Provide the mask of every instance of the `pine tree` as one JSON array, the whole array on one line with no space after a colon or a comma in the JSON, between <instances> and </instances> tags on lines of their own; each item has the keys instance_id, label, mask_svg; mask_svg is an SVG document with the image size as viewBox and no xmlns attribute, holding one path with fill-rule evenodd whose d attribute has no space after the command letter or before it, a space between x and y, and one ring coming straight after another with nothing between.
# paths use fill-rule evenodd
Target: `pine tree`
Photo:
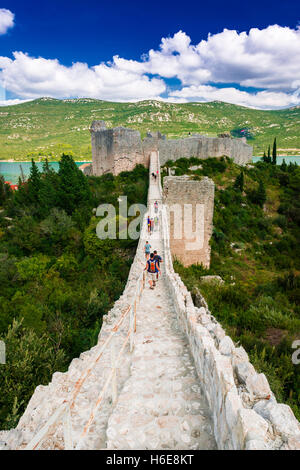
<instances>
[{"instance_id":1,"label":"pine tree","mask_svg":"<svg viewBox=\"0 0 300 470\"><path fill-rule=\"evenodd\" d=\"M263 160L264 162L268 162L267 155L266 157L266 153L264 150L263 156Z\"/></svg>"},{"instance_id":2,"label":"pine tree","mask_svg":"<svg viewBox=\"0 0 300 470\"><path fill-rule=\"evenodd\" d=\"M38 202L38 198L41 185L41 175L36 164L33 159L31 161L32 163L30 171L30 175L28 179L28 195L31 202Z\"/></svg>"},{"instance_id":3,"label":"pine tree","mask_svg":"<svg viewBox=\"0 0 300 470\"><path fill-rule=\"evenodd\" d=\"M256 194L257 199L257 203L262 207L266 201L266 192L265 187L262 181L263 180L260 180L259 185L257 192L257 196Z\"/></svg>"},{"instance_id":4,"label":"pine tree","mask_svg":"<svg viewBox=\"0 0 300 470\"><path fill-rule=\"evenodd\" d=\"M268 152L267 159L268 163L271 163L271 157L270 144L268 147Z\"/></svg>"},{"instance_id":5,"label":"pine tree","mask_svg":"<svg viewBox=\"0 0 300 470\"><path fill-rule=\"evenodd\" d=\"M4 202L5 200L7 195L7 191L4 179L2 175L0 175L0 207Z\"/></svg>"},{"instance_id":6,"label":"pine tree","mask_svg":"<svg viewBox=\"0 0 300 470\"><path fill-rule=\"evenodd\" d=\"M43 177L41 182L41 186L39 194L40 208L40 213L41 217L46 216L52 208L59 206L59 177L53 169L49 168L49 171L45 170L45 173L43 173Z\"/></svg>"},{"instance_id":7,"label":"pine tree","mask_svg":"<svg viewBox=\"0 0 300 470\"><path fill-rule=\"evenodd\" d=\"M275 136L273 144L272 158L272 162L275 166L276 165L277 159L277 149L276 138Z\"/></svg>"},{"instance_id":8,"label":"pine tree","mask_svg":"<svg viewBox=\"0 0 300 470\"><path fill-rule=\"evenodd\" d=\"M70 215L78 207L89 203L91 199L91 191L86 177L78 167L71 156L63 154L59 164L59 169L58 173L59 177L59 206L65 210Z\"/></svg>"},{"instance_id":9,"label":"pine tree","mask_svg":"<svg viewBox=\"0 0 300 470\"><path fill-rule=\"evenodd\" d=\"M285 159L283 159L281 166L281 170L285 172L287 171L287 165L285 161Z\"/></svg>"},{"instance_id":10,"label":"pine tree","mask_svg":"<svg viewBox=\"0 0 300 470\"><path fill-rule=\"evenodd\" d=\"M45 173L49 173L50 171L49 163L47 158L46 158L43 163L43 172Z\"/></svg>"},{"instance_id":11,"label":"pine tree","mask_svg":"<svg viewBox=\"0 0 300 470\"><path fill-rule=\"evenodd\" d=\"M244 186L244 174L242 170L238 176L237 176L234 184L234 188L239 190L239 191L243 192Z\"/></svg>"}]
</instances>

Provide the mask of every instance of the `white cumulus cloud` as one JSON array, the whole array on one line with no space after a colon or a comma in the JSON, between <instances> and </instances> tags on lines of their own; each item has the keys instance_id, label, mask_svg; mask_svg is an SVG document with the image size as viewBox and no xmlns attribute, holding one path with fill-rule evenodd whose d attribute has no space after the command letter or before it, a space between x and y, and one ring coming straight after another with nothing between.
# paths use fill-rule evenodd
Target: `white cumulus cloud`
<instances>
[{"instance_id":1,"label":"white cumulus cloud","mask_svg":"<svg viewBox=\"0 0 300 470\"><path fill-rule=\"evenodd\" d=\"M185 32L179 31L171 37L162 38L158 49L151 49L138 60L127 59L115 55L111 62L103 63L90 67L84 63L76 62L68 68L55 59L35 58L21 51L13 53L13 58L0 57L0 80L9 92L22 99L36 98L42 96L51 96L56 98L89 97L115 101L134 101L146 99L160 99L182 101L203 101L220 100L251 107L266 109L273 109L300 104L300 27L293 28L271 25L264 29L252 28L248 33L225 29L220 33L208 35L207 39L194 44ZM167 87L165 80L174 78L181 82L181 88L174 91ZM250 89L255 88L254 92L248 91L240 91L240 87Z\"/></svg>"},{"instance_id":2,"label":"white cumulus cloud","mask_svg":"<svg viewBox=\"0 0 300 470\"><path fill-rule=\"evenodd\" d=\"M228 83L238 83L243 86L250 87L292 90L294 81L300 78L300 27L294 29L273 25L261 30L254 28L250 29L249 33L225 29L220 33L208 36L207 40L203 40L195 45L191 44L191 40L184 32L180 31L170 38L162 38L159 50L150 50L143 63L135 62L135 68L141 67L141 71L160 75L164 77L177 77L185 85L197 85L209 82ZM130 62L130 66L134 67L134 61L118 61L120 68L127 68L126 62Z\"/></svg>"},{"instance_id":3,"label":"white cumulus cloud","mask_svg":"<svg viewBox=\"0 0 300 470\"><path fill-rule=\"evenodd\" d=\"M1 8L0 11L0 35L2 35L6 34L7 31L14 26L14 15L10 10L3 8Z\"/></svg>"},{"instance_id":4,"label":"white cumulus cloud","mask_svg":"<svg viewBox=\"0 0 300 470\"><path fill-rule=\"evenodd\" d=\"M300 91L298 90L291 94L277 91L268 91L266 90L253 93L246 92L233 87L219 88L212 86L205 85L195 86L193 85L189 87L184 87L180 90L173 91L170 95L170 99L175 98L184 102L189 101L222 101L252 108L269 109L274 109L293 106L300 104Z\"/></svg>"},{"instance_id":5,"label":"white cumulus cloud","mask_svg":"<svg viewBox=\"0 0 300 470\"><path fill-rule=\"evenodd\" d=\"M90 68L86 63L76 62L70 67L63 66L57 59L34 58L22 52L13 52L14 59L8 59L0 56L0 77L6 89L18 96L24 98L36 98L42 96L51 96L57 98L80 97L88 97L108 100L127 101L143 99L152 99L158 96L166 90L166 86L163 80L158 78L150 78L146 75L123 69L119 69L115 64L109 65L103 63Z\"/></svg>"}]
</instances>

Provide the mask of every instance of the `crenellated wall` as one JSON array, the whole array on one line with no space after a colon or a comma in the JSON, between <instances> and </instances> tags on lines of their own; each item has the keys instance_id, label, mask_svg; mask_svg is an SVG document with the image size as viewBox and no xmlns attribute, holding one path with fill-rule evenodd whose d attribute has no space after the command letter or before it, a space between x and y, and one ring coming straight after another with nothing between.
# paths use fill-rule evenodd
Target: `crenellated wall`
<instances>
[{"instance_id":1,"label":"crenellated wall","mask_svg":"<svg viewBox=\"0 0 300 470\"><path fill-rule=\"evenodd\" d=\"M203 159L214 157L227 156L233 159L235 163L242 165L246 164L252 160L252 147L245 143L243 139L236 139L229 137L208 137L200 135L194 135L190 137L181 139L168 140L158 132L148 133L142 142L139 132L131 129L122 127L110 128L106 128L104 121L93 121L90 129L92 145L92 166L93 174L97 176L110 172L116 175L122 171L127 171L131 170L138 164L142 164L148 167L151 151L159 152L161 165L170 160L176 160L183 157L187 158L196 157ZM83 170L87 174L91 170L87 168Z\"/></svg>"},{"instance_id":2,"label":"crenellated wall","mask_svg":"<svg viewBox=\"0 0 300 470\"><path fill-rule=\"evenodd\" d=\"M192 179L186 176L169 176L164 178L163 185L163 201L167 209L170 231L170 246L172 254L185 266L189 266L193 264L201 264L208 268L210 264L210 239L212 234L213 224L214 198L214 183L209 177L203 177L200 181Z\"/></svg>"}]
</instances>

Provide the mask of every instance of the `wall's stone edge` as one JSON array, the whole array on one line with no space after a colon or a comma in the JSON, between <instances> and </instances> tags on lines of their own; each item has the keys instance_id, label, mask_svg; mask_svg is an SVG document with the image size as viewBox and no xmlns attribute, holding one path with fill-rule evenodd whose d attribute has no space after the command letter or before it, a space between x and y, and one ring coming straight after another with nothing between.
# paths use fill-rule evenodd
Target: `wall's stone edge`
<instances>
[{"instance_id":1,"label":"wall's stone edge","mask_svg":"<svg viewBox=\"0 0 300 470\"><path fill-rule=\"evenodd\" d=\"M300 425L289 406L277 403L264 374L258 374L250 362L247 354L243 347L236 347L222 327L211 314L204 298L199 294L198 300L201 307L196 307L189 292L179 276L174 270L169 244L166 207L164 205L161 215L164 227L164 235L166 278L169 290L172 297L180 324L187 336L200 380L213 417L215 439L219 449L240 449L255 450L263 449L300 450Z\"/></svg>"},{"instance_id":2,"label":"wall's stone edge","mask_svg":"<svg viewBox=\"0 0 300 470\"><path fill-rule=\"evenodd\" d=\"M242 139L227 137L210 137L202 135L194 135L186 138L172 139L169 140L158 132L154 133L148 133L146 137L142 140L139 131L123 127L106 128L105 121L93 121L90 130L91 134L92 154L92 170L94 175L101 175L110 172L116 175L123 171L130 171L138 164L142 164L148 168L151 151L160 152L160 160L163 165L168 160L176 160L183 157L185 158L196 157L203 159L214 157L228 156L236 163L240 165L244 165L252 161L253 148Z\"/></svg>"},{"instance_id":3,"label":"wall's stone edge","mask_svg":"<svg viewBox=\"0 0 300 470\"><path fill-rule=\"evenodd\" d=\"M131 266L127 282L123 293L106 315L103 316L103 323L99 333L97 345L80 354L79 358L74 358L65 373L55 372L49 384L37 386L16 428L6 431L0 431L0 450L18 450L23 449L43 426L64 401L69 401L82 372L88 367L89 363L98 353L103 343L111 332L113 327L121 317L122 313L132 302L136 292L137 282L144 267L144 246L147 229L146 219L148 214L146 213L134 260ZM101 390L94 386L94 390L87 391L83 399L79 397L81 415L74 424L74 443L78 439L89 416L91 403L95 403ZM47 449L58 449L63 448L63 437L62 424L58 423L56 435L51 437L45 444ZM119 350L127 333L129 325L129 314L114 340L115 348ZM126 377L126 361L130 361L131 356L127 347L124 354L123 367L123 376L118 378L118 390L122 388L124 381L129 377L129 369ZM113 406L109 394L103 402L101 409L104 416L108 416ZM104 369L105 375L97 377L101 384L107 376ZM106 353L110 361L110 351L111 345L108 345ZM88 385L93 388L92 379ZM81 412L85 410L85 416ZM90 401L89 405L86 400Z\"/></svg>"}]
</instances>

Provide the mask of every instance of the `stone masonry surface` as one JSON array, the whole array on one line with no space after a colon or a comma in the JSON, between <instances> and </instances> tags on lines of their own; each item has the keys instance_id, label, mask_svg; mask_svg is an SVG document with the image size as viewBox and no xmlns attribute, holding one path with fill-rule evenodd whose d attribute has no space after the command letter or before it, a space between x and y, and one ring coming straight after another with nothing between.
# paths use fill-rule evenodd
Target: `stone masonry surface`
<instances>
[{"instance_id":1,"label":"stone masonry surface","mask_svg":"<svg viewBox=\"0 0 300 470\"><path fill-rule=\"evenodd\" d=\"M206 176L199 181L194 181L185 176L171 177L164 177L163 186L163 201L167 209L170 232L170 246L172 254L185 266L201 263L208 268L210 264L210 246L209 242L212 234L213 224L214 196L214 182ZM192 233L186 233L185 230L189 223L192 229ZM177 232L180 227L181 235L179 238Z\"/></svg>"},{"instance_id":2,"label":"stone masonry surface","mask_svg":"<svg viewBox=\"0 0 300 470\"><path fill-rule=\"evenodd\" d=\"M236 346L210 312L204 299L199 293L196 307L189 293L179 276L174 272L170 247L167 207L161 203L162 195L159 177L156 183L150 180L148 199L148 209L151 214L154 200L160 201L160 227L149 237L147 233L145 220L134 261L132 265L124 293L104 320L97 345L72 361L66 374L55 372L49 385L37 387L16 429L0 433L0 441L6 442L1 446L6 449L22 449L43 426L61 404L69 400L83 371L91 369L91 373L81 388L71 409L72 434L74 446L83 449L300 449L300 426L289 406L277 403L264 374L258 374L252 366L244 349ZM145 286L137 312L137 326L132 354L127 347L118 370L118 397L116 403L112 402L110 389L105 396L102 405L94 415L94 419L86 438L80 441L80 436L111 367L111 345L105 349L100 362L93 362L103 343L122 316L136 294L137 283L145 264L143 249L146 238L160 252L164 260L162 274L154 291ZM64 449L63 426L59 421L51 430L41 445L42 449ZM128 330L128 318L118 330L114 338L114 347L119 350ZM159 168L158 155L153 153L150 159L150 172Z\"/></svg>"},{"instance_id":3,"label":"stone masonry surface","mask_svg":"<svg viewBox=\"0 0 300 470\"><path fill-rule=\"evenodd\" d=\"M111 128L106 128L105 121L93 121L90 129L92 145L92 164L83 170L85 174L90 174L91 168L94 175L98 176L110 172L116 175L122 171L128 171L133 169L138 164L142 164L148 167L151 152L158 151L160 155L160 161L162 165L169 160L176 160L183 157L185 158L196 157L203 159L211 157L219 157L224 155L233 159L235 163L242 165L246 164L252 160L252 147L247 144L243 139L236 139L229 137L209 137L196 134L187 138L168 140L158 132L150 133L142 140L139 132L128 128L121 127Z\"/></svg>"}]
</instances>

